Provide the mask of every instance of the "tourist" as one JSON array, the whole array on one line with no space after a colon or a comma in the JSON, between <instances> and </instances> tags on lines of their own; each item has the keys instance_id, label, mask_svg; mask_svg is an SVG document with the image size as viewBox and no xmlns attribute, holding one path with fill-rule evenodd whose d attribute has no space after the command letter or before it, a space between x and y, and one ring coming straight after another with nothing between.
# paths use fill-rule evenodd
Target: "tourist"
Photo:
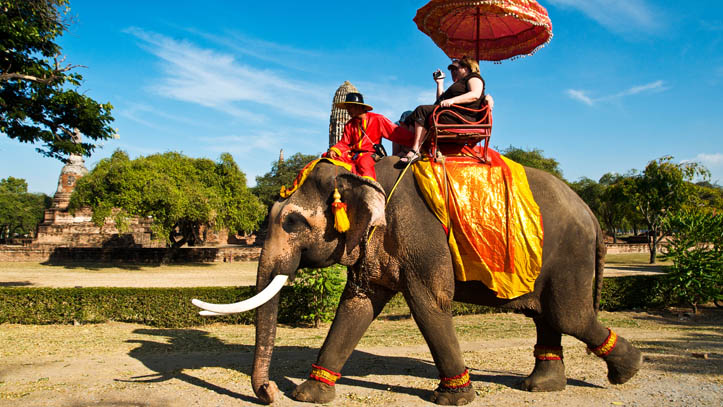
<instances>
[{"instance_id":1,"label":"tourist","mask_svg":"<svg viewBox=\"0 0 723 407\"><path fill-rule=\"evenodd\" d=\"M484 96L485 84L479 72L479 65L474 59L465 56L459 60L455 59L448 67L454 82L447 90L443 92L445 75L438 70L432 75L437 86L437 101L432 105L419 105L407 119L407 123L414 126L414 136L410 151L399 160L403 163L413 162L419 159L421 146L425 140L429 126L429 117L437 106L453 110L469 121L477 121L478 117L471 117L469 112L462 109L455 109L454 105L479 110L486 102L492 109L493 101L489 95ZM442 122L454 122L452 115L446 115L441 118Z\"/></svg>"}]
</instances>

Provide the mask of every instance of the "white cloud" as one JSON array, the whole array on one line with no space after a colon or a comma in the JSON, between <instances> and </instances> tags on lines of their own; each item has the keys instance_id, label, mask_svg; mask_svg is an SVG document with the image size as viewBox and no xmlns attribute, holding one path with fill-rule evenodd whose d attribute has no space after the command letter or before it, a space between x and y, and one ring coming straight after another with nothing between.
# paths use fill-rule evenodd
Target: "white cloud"
<instances>
[{"instance_id":1,"label":"white cloud","mask_svg":"<svg viewBox=\"0 0 723 407\"><path fill-rule=\"evenodd\" d=\"M591 106L594 104L593 100L585 94L585 92L580 90L568 89L566 92L571 98L582 102Z\"/></svg>"},{"instance_id":2,"label":"white cloud","mask_svg":"<svg viewBox=\"0 0 723 407\"><path fill-rule=\"evenodd\" d=\"M329 90L307 82L288 79L283 75L266 69L259 69L239 62L232 55L213 50L201 48L187 41L181 41L137 28L130 28L125 31L141 40L141 46L160 59L165 76L150 89L162 96L215 109L246 121L262 122L267 119L262 115L250 111L255 107L272 108L280 112L300 118L315 120L327 119L326 111L328 102L325 97Z\"/></svg>"},{"instance_id":3,"label":"white cloud","mask_svg":"<svg viewBox=\"0 0 723 407\"><path fill-rule=\"evenodd\" d=\"M719 153L709 154L701 153L696 156L695 162L696 160L706 166L715 167L723 166L723 153Z\"/></svg>"},{"instance_id":4,"label":"white cloud","mask_svg":"<svg viewBox=\"0 0 723 407\"><path fill-rule=\"evenodd\" d=\"M643 93L656 93L666 91L671 88L662 79L648 84L636 86L630 88L614 94L595 98L588 96L587 92L583 90L570 89L566 90L566 94L573 99L584 103L590 106L592 106L600 102L608 102L618 100L628 96L637 95Z\"/></svg>"},{"instance_id":5,"label":"white cloud","mask_svg":"<svg viewBox=\"0 0 723 407\"><path fill-rule=\"evenodd\" d=\"M660 25L660 17L653 7L647 4L647 0L548 0L548 2L556 6L562 7L573 8L578 10L608 29L615 32L646 31L656 31Z\"/></svg>"}]
</instances>

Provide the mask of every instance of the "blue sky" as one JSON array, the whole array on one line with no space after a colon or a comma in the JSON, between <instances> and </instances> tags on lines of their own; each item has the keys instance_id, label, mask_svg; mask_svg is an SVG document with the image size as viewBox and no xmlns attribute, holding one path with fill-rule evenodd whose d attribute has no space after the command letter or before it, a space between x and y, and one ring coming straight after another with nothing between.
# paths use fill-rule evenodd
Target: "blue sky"
<instances>
[{"instance_id":1,"label":"blue sky","mask_svg":"<svg viewBox=\"0 0 723 407\"><path fill-rule=\"evenodd\" d=\"M60 41L68 62L86 66L78 70L86 78L80 90L100 102L111 102L119 139L109 141L85 162L88 167L120 148L135 156L175 150L191 156L217 159L222 152L231 152L252 186L256 176L266 173L282 148L286 157L297 152L316 154L327 149L329 113L334 92L346 79L353 83L378 112L396 120L403 111L433 101L435 88L430 74L450 61L411 20L426 0L408 0L352 2L326 1L307 2L147 1L104 2L85 0L70 0L74 23ZM491 145L542 149L545 155L557 159L567 180L644 168L649 160L672 154L676 161L695 160L711 169L713 182L723 183L723 4L718 0L685 1L619 0L541 0L552 18L554 39L534 56L497 64L481 63L488 91L496 101ZM62 163L37 154L32 145L20 144L4 136L0 138L0 178L11 176L27 179L32 192L54 193Z\"/></svg>"}]
</instances>

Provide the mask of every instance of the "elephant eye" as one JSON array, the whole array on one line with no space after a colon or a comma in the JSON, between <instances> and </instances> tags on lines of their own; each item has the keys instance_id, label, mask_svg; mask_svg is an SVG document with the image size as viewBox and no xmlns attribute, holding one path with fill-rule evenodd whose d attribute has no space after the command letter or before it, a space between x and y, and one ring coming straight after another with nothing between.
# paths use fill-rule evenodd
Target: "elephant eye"
<instances>
[{"instance_id":1,"label":"elephant eye","mask_svg":"<svg viewBox=\"0 0 723 407\"><path fill-rule=\"evenodd\" d=\"M298 232L302 229L309 227L309 225L307 221L304 217L297 213L291 213L285 217L281 227L288 233Z\"/></svg>"}]
</instances>

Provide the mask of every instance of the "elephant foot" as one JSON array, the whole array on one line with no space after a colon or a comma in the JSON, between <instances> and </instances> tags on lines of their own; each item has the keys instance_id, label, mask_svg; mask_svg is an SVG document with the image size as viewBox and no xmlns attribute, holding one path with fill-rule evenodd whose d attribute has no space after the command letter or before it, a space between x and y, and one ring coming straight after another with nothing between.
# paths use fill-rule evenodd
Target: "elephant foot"
<instances>
[{"instance_id":1,"label":"elephant foot","mask_svg":"<svg viewBox=\"0 0 723 407\"><path fill-rule=\"evenodd\" d=\"M335 398L335 387L319 381L310 379L297 386L292 393L293 398L298 401L322 404L330 402Z\"/></svg>"},{"instance_id":2,"label":"elephant foot","mask_svg":"<svg viewBox=\"0 0 723 407\"><path fill-rule=\"evenodd\" d=\"M608 379L611 384L622 384L628 381L638 372L642 365L643 361L643 357L641 352L626 340L622 337L618 337L617 343L611 352L607 355L603 357L608 367Z\"/></svg>"},{"instance_id":3,"label":"elephant foot","mask_svg":"<svg viewBox=\"0 0 723 407\"><path fill-rule=\"evenodd\" d=\"M566 380L564 364L562 360L544 360L536 359L535 366L532 373L525 379L520 384L521 389L532 392L548 392L565 390L566 384Z\"/></svg>"},{"instance_id":4,"label":"elephant foot","mask_svg":"<svg viewBox=\"0 0 723 407\"><path fill-rule=\"evenodd\" d=\"M465 405L473 401L475 397L475 392L472 385L469 385L460 389L451 390L440 386L434 391L430 401L440 405Z\"/></svg>"}]
</instances>

